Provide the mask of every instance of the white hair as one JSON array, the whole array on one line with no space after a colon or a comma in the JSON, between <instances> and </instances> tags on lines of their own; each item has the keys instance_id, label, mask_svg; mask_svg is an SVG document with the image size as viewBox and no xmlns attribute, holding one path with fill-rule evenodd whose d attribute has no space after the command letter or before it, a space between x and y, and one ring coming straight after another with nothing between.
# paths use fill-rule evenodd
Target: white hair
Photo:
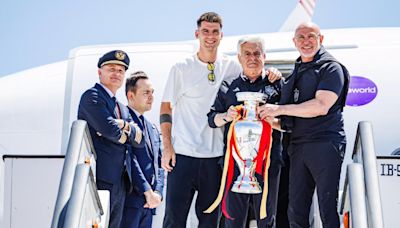
<instances>
[{"instance_id":1,"label":"white hair","mask_svg":"<svg viewBox=\"0 0 400 228\"><path fill-rule=\"evenodd\" d=\"M240 56L242 45L246 43L253 43L258 44L261 48L261 49L264 54L266 50L265 46L265 42L263 38L259 36L247 36L239 39L237 46L237 51Z\"/></svg>"}]
</instances>

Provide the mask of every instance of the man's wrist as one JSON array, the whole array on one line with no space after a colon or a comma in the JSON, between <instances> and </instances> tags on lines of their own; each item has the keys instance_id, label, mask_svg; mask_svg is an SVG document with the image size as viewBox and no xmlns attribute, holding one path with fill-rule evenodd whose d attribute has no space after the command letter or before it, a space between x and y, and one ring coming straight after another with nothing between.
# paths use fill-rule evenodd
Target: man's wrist
<instances>
[{"instance_id":1,"label":"man's wrist","mask_svg":"<svg viewBox=\"0 0 400 228\"><path fill-rule=\"evenodd\" d=\"M145 197L150 197L151 195L152 189L148 189L150 190L146 190L144 193Z\"/></svg>"},{"instance_id":2,"label":"man's wrist","mask_svg":"<svg viewBox=\"0 0 400 228\"><path fill-rule=\"evenodd\" d=\"M164 152L166 150L172 150L173 148L173 144L172 146L171 140L164 140L163 144L164 148Z\"/></svg>"},{"instance_id":3,"label":"man's wrist","mask_svg":"<svg viewBox=\"0 0 400 228\"><path fill-rule=\"evenodd\" d=\"M159 195L161 199L162 201L163 199L162 193L156 190L154 190L154 193Z\"/></svg>"},{"instance_id":4,"label":"man's wrist","mask_svg":"<svg viewBox=\"0 0 400 228\"><path fill-rule=\"evenodd\" d=\"M227 112L223 114L223 116L222 120L226 123L231 122L226 118L228 117L228 113Z\"/></svg>"}]
</instances>

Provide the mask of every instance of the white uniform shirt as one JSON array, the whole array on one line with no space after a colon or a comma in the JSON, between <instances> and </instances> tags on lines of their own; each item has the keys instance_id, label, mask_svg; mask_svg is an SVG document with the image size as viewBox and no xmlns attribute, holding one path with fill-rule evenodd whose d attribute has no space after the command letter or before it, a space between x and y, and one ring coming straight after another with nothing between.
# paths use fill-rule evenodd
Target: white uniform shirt
<instances>
[{"instance_id":1,"label":"white uniform shirt","mask_svg":"<svg viewBox=\"0 0 400 228\"><path fill-rule=\"evenodd\" d=\"M217 59L214 64L215 83L211 84L208 80L208 75L210 72L207 68L207 63L203 63L198 58L196 54L185 59L181 62L176 63L171 69L162 100L164 102L170 102L173 110L172 137L172 142L176 153L179 154L197 158L209 158L223 156L223 128L211 128L208 126L207 115L214 101L221 84L223 80L231 81L240 75L241 67L238 62L227 56L218 55Z\"/></svg>"}]
</instances>

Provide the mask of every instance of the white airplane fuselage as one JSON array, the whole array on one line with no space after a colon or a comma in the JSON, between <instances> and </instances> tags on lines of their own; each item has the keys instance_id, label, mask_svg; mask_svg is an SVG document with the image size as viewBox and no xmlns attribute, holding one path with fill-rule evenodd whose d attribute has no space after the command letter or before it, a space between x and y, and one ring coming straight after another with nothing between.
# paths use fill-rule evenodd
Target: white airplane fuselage
<instances>
[{"instance_id":1,"label":"white airplane fuselage","mask_svg":"<svg viewBox=\"0 0 400 228\"><path fill-rule=\"evenodd\" d=\"M34 156L65 155L71 124L77 117L77 111L81 93L98 82L97 63L100 56L109 50L118 49L126 51L131 59L131 65L126 75L138 70L143 70L148 74L155 90L153 108L146 115L153 122L158 125L159 109L164 88L171 66L180 59L197 51L197 40L183 42L123 44L80 47L72 50L68 60L38 67L0 78L0 102L2 109L0 113L0 155L30 155ZM400 148L399 115L400 100L397 87L400 83L400 76L397 68L400 49L400 28L361 28L359 29L333 29L320 31L326 36L323 44L331 54L347 67L356 85L352 85L349 92L351 104L344 109L345 128L348 142L345 161L349 161L352 152L358 121L369 120L373 125L376 153L380 155L389 155ZM277 68L289 66L299 55L292 42L293 32L257 34L265 38L267 66L271 63ZM219 52L230 55L236 59L236 45L240 36L224 37L220 45ZM0 163L0 186L4 186L4 167ZM123 87L117 94L118 99L126 104ZM0 188L0 203L4 191ZM0 216L2 213L2 205L0 205Z\"/></svg>"},{"instance_id":2,"label":"white airplane fuselage","mask_svg":"<svg viewBox=\"0 0 400 228\"><path fill-rule=\"evenodd\" d=\"M155 98L152 110L146 114L151 121L158 124L159 108L164 87L171 67L177 60L197 52L197 41L193 41L169 43L150 43L89 46L73 49L68 60L39 67L17 73L0 78L0 102L2 106L0 130L0 154L7 155L17 154L34 155L41 155L64 154L70 128L72 121L76 120L77 110L80 97L84 91L98 82L97 65L98 58L107 51L114 49L121 49L127 52L132 60L131 66L125 75L137 70L143 70L149 75L155 89ZM400 147L400 136L396 130L400 125L397 120L398 112L396 107L400 107L400 102L397 95L398 73L396 66L400 49L400 28L366 28L364 29L351 29L321 30L325 37L323 45L327 48L329 52L347 67L351 75L366 78L376 84L364 87L350 88L351 95L369 100L368 95L376 97L367 103L362 105L363 101L346 107L344 112L345 120L345 128L348 138L348 150L351 151L357 123L363 120L371 121L374 127L376 148L379 155L388 155ZM276 67L283 66L283 62L293 61L299 56L291 40L293 34L290 32L280 33L258 34L265 39L267 48L266 57L267 61L277 63ZM235 37L224 37L219 50L230 55L236 60L236 44L239 36ZM119 100L126 102L122 87L117 94Z\"/></svg>"}]
</instances>

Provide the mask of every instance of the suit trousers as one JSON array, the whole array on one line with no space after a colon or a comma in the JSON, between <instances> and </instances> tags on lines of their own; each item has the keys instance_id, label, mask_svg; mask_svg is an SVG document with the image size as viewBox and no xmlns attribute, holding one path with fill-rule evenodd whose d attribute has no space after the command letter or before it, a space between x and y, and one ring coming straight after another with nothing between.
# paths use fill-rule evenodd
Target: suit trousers
<instances>
[{"instance_id":1,"label":"suit trousers","mask_svg":"<svg viewBox=\"0 0 400 228\"><path fill-rule=\"evenodd\" d=\"M152 217L153 219L152 209L146 208L125 207L121 228L151 228L152 226Z\"/></svg>"}]
</instances>

